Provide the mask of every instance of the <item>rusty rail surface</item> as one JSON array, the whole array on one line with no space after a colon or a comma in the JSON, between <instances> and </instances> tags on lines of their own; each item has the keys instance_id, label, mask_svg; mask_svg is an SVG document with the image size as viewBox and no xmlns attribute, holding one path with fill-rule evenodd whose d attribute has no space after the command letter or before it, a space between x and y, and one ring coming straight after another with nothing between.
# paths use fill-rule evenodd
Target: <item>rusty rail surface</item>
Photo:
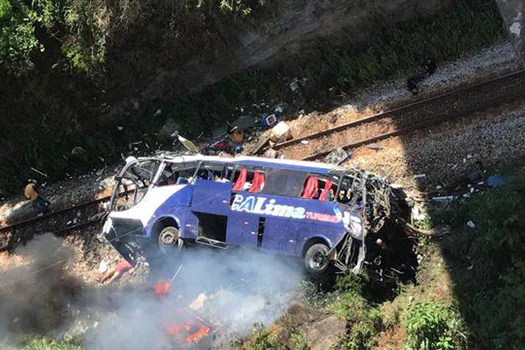
<instances>
[{"instance_id":1,"label":"rusty rail surface","mask_svg":"<svg viewBox=\"0 0 525 350\"><path fill-rule=\"evenodd\" d=\"M98 204L102 202L111 198L111 196L107 196L100 198L78 204L74 205L74 206L51 212L42 216L38 216L24 220L16 222L0 227L0 232L34 223L60 215L72 211L76 210L81 209L88 206Z\"/></svg>"},{"instance_id":2,"label":"rusty rail surface","mask_svg":"<svg viewBox=\"0 0 525 350\"><path fill-rule=\"evenodd\" d=\"M367 117L345 123L323 131L313 133L274 145L273 149L282 149L299 144L305 140L318 139L324 136L329 137L336 134L363 127L384 121L392 126L394 130L379 134L372 135L366 138L335 147L329 150L320 152L301 158L303 160L313 160L325 156L335 149L340 148L353 148L416 130L424 127L467 116L472 113L489 109L525 96L525 69L484 82L452 90L441 94L390 110Z\"/></svg>"}]
</instances>

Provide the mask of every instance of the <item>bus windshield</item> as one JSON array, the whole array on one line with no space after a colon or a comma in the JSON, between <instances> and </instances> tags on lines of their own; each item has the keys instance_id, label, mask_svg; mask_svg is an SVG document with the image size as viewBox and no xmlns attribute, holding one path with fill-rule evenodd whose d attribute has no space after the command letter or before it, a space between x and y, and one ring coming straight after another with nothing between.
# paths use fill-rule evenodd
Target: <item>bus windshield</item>
<instances>
[{"instance_id":1,"label":"bus windshield","mask_svg":"<svg viewBox=\"0 0 525 350\"><path fill-rule=\"evenodd\" d=\"M160 162L154 159L140 160L128 158L126 164L120 173L115 177L116 183L111 201L111 210L116 211L121 211L129 209L140 202L144 197L148 190L154 178L155 174L158 169Z\"/></svg>"}]
</instances>

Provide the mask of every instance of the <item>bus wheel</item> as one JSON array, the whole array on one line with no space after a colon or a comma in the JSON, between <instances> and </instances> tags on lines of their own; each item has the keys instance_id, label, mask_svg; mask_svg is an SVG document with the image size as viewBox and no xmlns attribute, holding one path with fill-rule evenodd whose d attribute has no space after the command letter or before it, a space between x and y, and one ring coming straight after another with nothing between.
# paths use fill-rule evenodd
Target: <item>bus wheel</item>
<instances>
[{"instance_id":1,"label":"bus wheel","mask_svg":"<svg viewBox=\"0 0 525 350\"><path fill-rule=\"evenodd\" d=\"M172 226L169 226L162 229L158 235L157 243L161 251L166 254L174 250L180 250L183 245L183 241L180 237L180 233L178 229Z\"/></svg>"},{"instance_id":2,"label":"bus wheel","mask_svg":"<svg viewBox=\"0 0 525 350\"><path fill-rule=\"evenodd\" d=\"M317 243L308 248L304 258L306 268L308 272L314 275L320 275L327 271L330 262L327 256L329 249L325 244L321 243Z\"/></svg>"}]
</instances>

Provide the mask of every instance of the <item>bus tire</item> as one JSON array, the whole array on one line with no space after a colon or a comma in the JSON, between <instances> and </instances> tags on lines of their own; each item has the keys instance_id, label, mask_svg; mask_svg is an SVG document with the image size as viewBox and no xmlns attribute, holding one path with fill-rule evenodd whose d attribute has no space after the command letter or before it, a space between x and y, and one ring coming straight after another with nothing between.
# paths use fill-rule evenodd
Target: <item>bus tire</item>
<instances>
[{"instance_id":1,"label":"bus tire","mask_svg":"<svg viewBox=\"0 0 525 350\"><path fill-rule=\"evenodd\" d=\"M305 266L307 270L310 274L318 276L324 274L328 270L330 263L327 255L329 250L327 245L321 243L317 243L309 247L305 254L304 259Z\"/></svg>"},{"instance_id":2,"label":"bus tire","mask_svg":"<svg viewBox=\"0 0 525 350\"><path fill-rule=\"evenodd\" d=\"M172 253L170 252L181 250L183 246L183 241L180 237L180 231L176 227L172 226L167 226L162 229L159 233L157 237L157 244L162 253L167 254Z\"/></svg>"}]
</instances>

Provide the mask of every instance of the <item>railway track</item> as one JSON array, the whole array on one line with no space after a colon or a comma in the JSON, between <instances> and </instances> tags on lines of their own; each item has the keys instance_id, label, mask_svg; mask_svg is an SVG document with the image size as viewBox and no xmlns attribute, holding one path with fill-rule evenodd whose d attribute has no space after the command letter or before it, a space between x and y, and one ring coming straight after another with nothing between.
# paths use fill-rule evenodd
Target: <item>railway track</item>
<instances>
[{"instance_id":1,"label":"railway track","mask_svg":"<svg viewBox=\"0 0 525 350\"><path fill-rule=\"evenodd\" d=\"M313 133L274 145L274 150L280 150L284 154L293 152L294 156L303 160L313 160L321 158L338 148L349 149L376 142L388 138L408 133L425 127L460 118L525 97L525 71L521 70L492 80L466 87L449 91L442 94L377 114L345 123L323 131ZM311 146L310 141L314 141L315 145Z\"/></svg>"},{"instance_id":2,"label":"railway track","mask_svg":"<svg viewBox=\"0 0 525 350\"><path fill-rule=\"evenodd\" d=\"M106 196L101 198L88 201L66 208L58 210L42 216L37 216L16 222L0 227L0 251L8 249L12 246L31 239L35 232L51 232L56 235L60 235L76 229L86 227L99 222L105 218L105 212L101 207L102 203L109 200L111 196ZM16 243L10 240L16 237Z\"/></svg>"},{"instance_id":3,"label":"railway track","mask_svg":"<svg viewBox=\"0 0 525 350\"><path fill-rule=\"evenodd\" d=\"M313 160L321 158L338 148L350 149L391 137L401 135L424 127L467 116L475 112L489 109L525 96L525 71L519 71L492 80L459 89L452 90L442 94L374 115L339 125L329 129L307 135L274 145L274 149L284 151L296 148L303 153L301 160ZM52 232L56 234L61 234L100 222L105 216L105 211L100 208L102 202L109 200L111 196L107 196L62 209L40 217L35 217L0 227L0 251L9 247L5 242L7 237L16 235L17 243L31 238L34 232ZM302 141L321 140L325 141L311 152ZM336 144L336 147L327 147L322 144ZM30 230L23 229L30 226ZM55 228L50 231L49 227Z\"/></svg>"}]
</instances>

